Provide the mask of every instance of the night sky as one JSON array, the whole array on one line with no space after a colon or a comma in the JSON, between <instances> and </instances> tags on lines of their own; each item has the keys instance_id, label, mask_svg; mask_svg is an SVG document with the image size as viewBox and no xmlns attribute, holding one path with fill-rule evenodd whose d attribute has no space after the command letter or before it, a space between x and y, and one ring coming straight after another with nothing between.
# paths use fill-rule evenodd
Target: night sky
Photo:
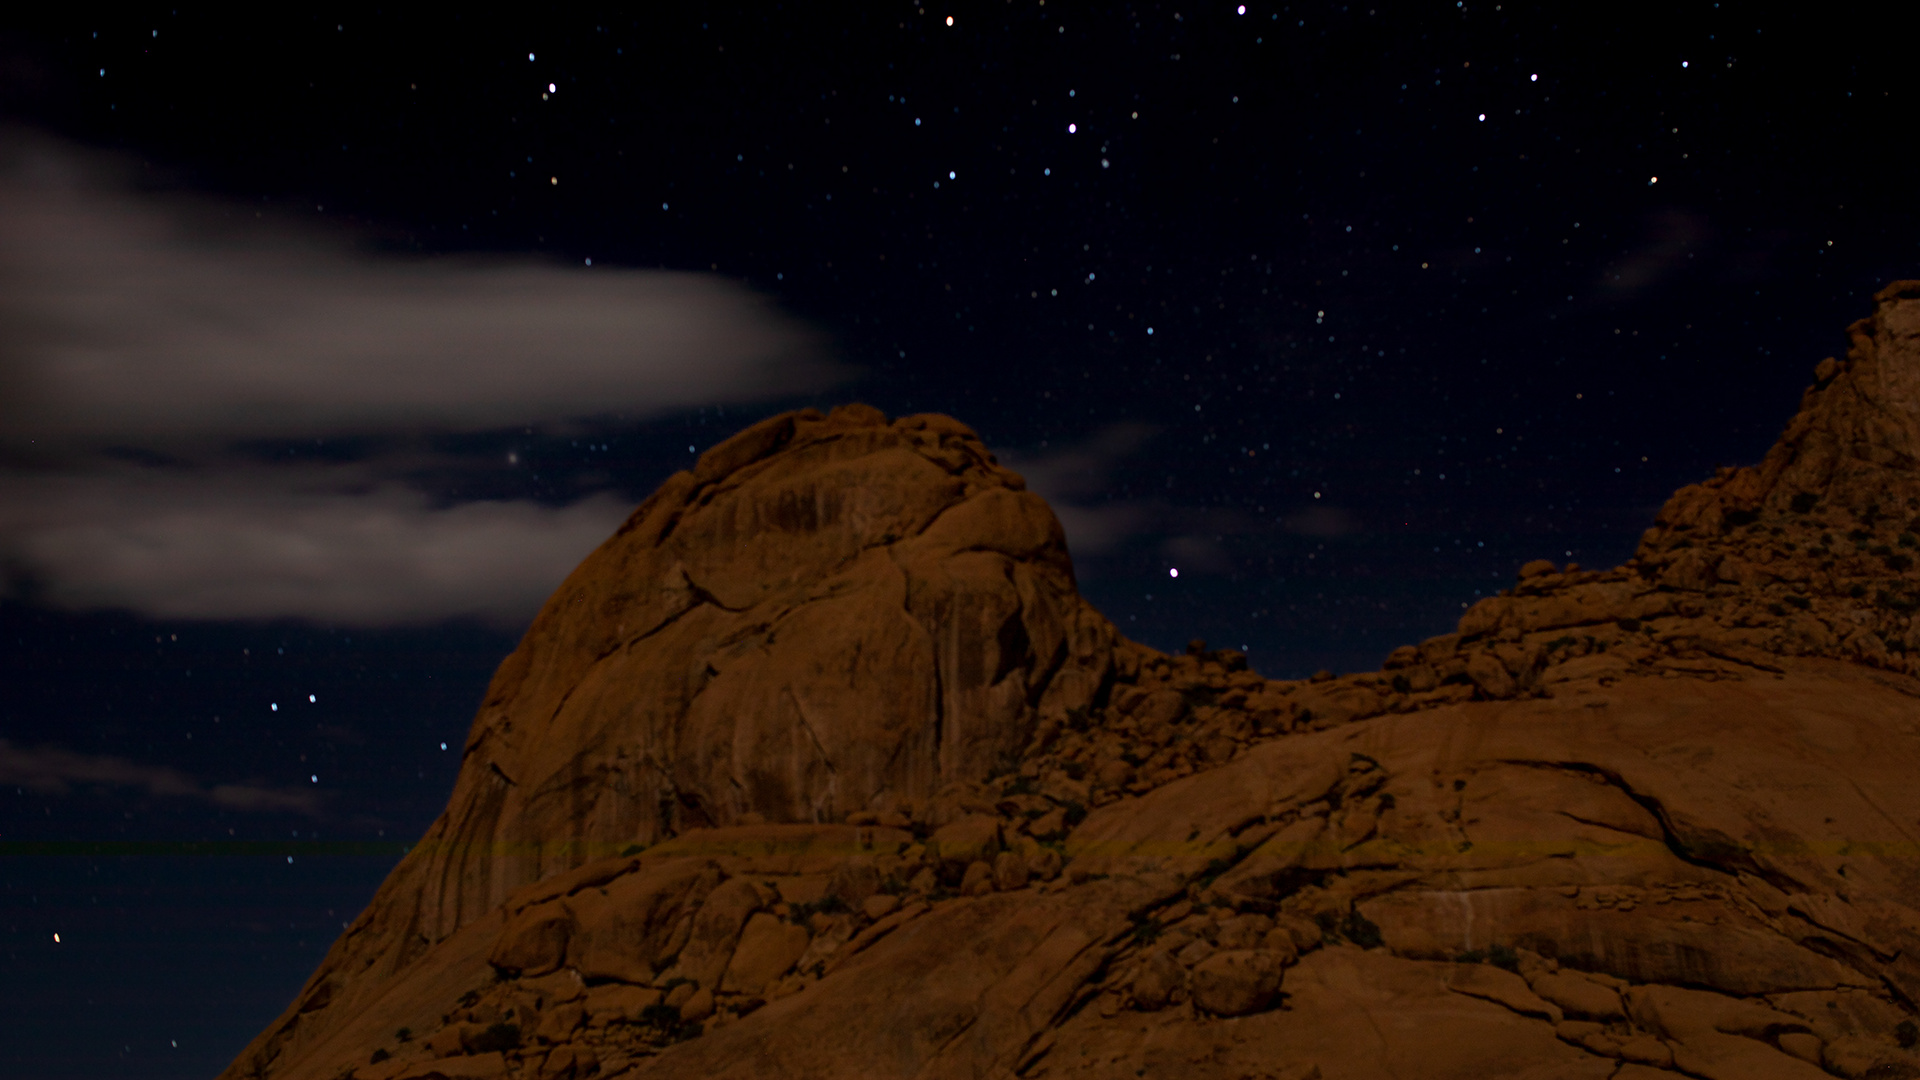
<instances>
[{"instance_id":1,"label":"night sky","mask_svg":"<svg viewBox=\"0 0 1920 1080\"><path fill-rule=\"evenodd\" d=\"M1200 636L1275 676L1373 668L1393 646L1435 634L1529 558L1619 563L1672 488L1761 455L1877 286L1920 273L1911 64L1886 26L1764 5L1685 3L1630 21L1619 5L1075 5L665 6L651 14L451 16L336 7L311 12L165 8L93 20L68 5L0 25L0 937L0 1073L12 1077L211 1077L279 1011L446 796L484 683L546 594L648 491L722 437L775 410L863 399L892 414L945 411L970 424L1061 513L1085 593L1130 636L1167 650Z\"/></svg>"}]
</instances>

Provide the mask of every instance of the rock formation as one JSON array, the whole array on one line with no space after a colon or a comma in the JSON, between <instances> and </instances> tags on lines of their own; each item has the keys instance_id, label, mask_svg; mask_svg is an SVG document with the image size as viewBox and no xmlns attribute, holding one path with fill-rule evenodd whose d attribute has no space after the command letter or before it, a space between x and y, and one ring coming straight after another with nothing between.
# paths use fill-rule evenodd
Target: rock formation
<instances>
[{"instance_id":1,"label":"rock formation","mask_svg":"<svg viewBox=\"0 0 1920 1080\"><path fill-rule=\"evenodd\" d=\"M1627 565L1602 572L1530 562L1513 588L1468 610L1455 633L1396 650L1379 672L1287 682L1261 679L1232 651L1168 656L1127 641L1077 596L1058 524L961 424L937 416L888 421L864 406L780 416L741 433L668 482L560 588L498 673L475 722L451 805L335 946L299 998L225 1074L265 1080L650 1077L1222 1077L1230 1080L1389 1077L1920 1077L1920 537L1920 281L1883 289L1764 461L1676 492Z\"/></svg>"}]
</instances>

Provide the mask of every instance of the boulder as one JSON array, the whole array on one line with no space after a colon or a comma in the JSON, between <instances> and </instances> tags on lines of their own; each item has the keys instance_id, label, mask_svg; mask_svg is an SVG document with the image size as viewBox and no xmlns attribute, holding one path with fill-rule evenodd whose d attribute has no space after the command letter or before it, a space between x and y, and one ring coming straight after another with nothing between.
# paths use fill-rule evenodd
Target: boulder
<instances>
[{"instance_id":1,"label":"boulder","mask_svg":"<svg viewBox=\"0 0 1920 1080\"><path fill-rule=\"evenodd\" d=\"M1059 851L1052 848L1040 848L1027 856L1028 873L1032 877L1045 881L1050 881L1059 875L1063 867L1064 861Z\"/></svg>"},{"instance_id":2,"label":"boulder","mask_svg":"<svg viewBox=\"0 0 1920 1080\"><path fill-rule=\"evenodd\" d=\"M693 861L672 863L623 875L602 888L584 889L571 895L566 902L573 918L567 949L569 965L585 979L645 983L674 958L676 928L720 888L721 871L711 862ZM732 892L719 896L717 906L729 904ZM708 932L712 925L695 923Z\"/></svg>"},{"instance_id":3,"label":"boulder","mask_svg":"<svg viewBox=\"0 0 1920 1080\"><path fill-rule=\"evenodd\" d=\"M1166 949L1151 952L1134 975L1130 985L1131 998L1139 1008L1150 1011L1161 1009L1174 1002L1177 994L1185 990L1188 974Z\"/></svg>"},{"instance_id":4,"label":"boulder","mask_svg":"<svg viewBox=\"0 0 1920 1080\"><path fill-rule=\"evenodd\" d=\"M731 958L740 934L752 915L766 905L769 899L759 886L744 878L734 878L717 887L701 906L691 925L690 938L681 951L674 971L706 988L717 985Z\"/></svg>"},{"instance_id":5,"label":"boulder","mask_svg":"<svg viewBox=\"0 0 1920 1080\"><path fill-rule=\"evenodd\" d=\"M603 1026L608 1022L632 1023L640 1019L645 1009L662 1003L664 995L658 988L616 984L594 986L585 996L585 1010L595 1023Z\"/></svg>"},{"instance_id":6,"label":"boulder","mask_svg":"<svg viewBox=\"0 0 1920 1080\"><path fill-rule=\"evenodd\" d=\"M746 924L719 987L723 991L755 995L762 993L769 984L792 968L806 950L811 939L808 929L764 913L753 914Z\"/></svg>"},{"instance_id":7,"label":"boulder","mask_svg":"<svg viewBox=\"0 0 1920 1080\"><path fill-rule=\"evenodd\" d=\"M995 857L993 864L993 879L995 888L1001 891L1017 890L1026 886L1029 875L1028 860L1020 854L1010 851L1003 851Z\"/></svg>"},{"instance_id":8,"label":"boulder","mask_svg":"<svg viewBox=\"0 0 1920 1080\"><path fill-rule=\"evenodd\" d=\"M1192 968L1190 979L1192 998L1197 1007L1219 1016L1242 1016L1268 1008L1279 994L1285 968L1281 958L1265 951L1252 949L1218 951Z\"/></svg>"},{"instance_id":9,"label":"boulder","mask_svg":"<svg viewBox=\"0 0 1920 1080\"><path fill-rule=\"evenodd\" d=\"M548 1043L565 1042L585 1021L588 1012L581 1003L572 1003L553 1008L542 1015L534 1034L536 1038Z\"/></svg>"},{"instance_id":10,"label":"boulder","mask_svg":"<svg viewBox=\"0 0 1920 1080\"><path fill-rule=\"evenodd\" d=\"M976 813L944 825L932 834L927 844L927 857L942 868L943 873L956 876L974 862L990 862L1001 849L1001 827L998 817Z\"/></svg>"},{"instance_id":11,"label":"boulder","mask_svg":"<svg viewBox=\"0 0 1920 1080\"><path fill-rule=\"evenodd\" d=\"M961 895L972 897L982 896L992 893L995 888L995 880L992 865L984 860L977 860L966 866L959 888Z\"/></svg>"},{"instance_id":12,"label":"boulder","mask_svg":"<svg viewBox=\"0 0 1920 1080\"><path fill-rule=\"evenodd\" d=\"M536 976L556 970L565 961L573 929L572 913L563 902L556 901L524 911L502 930L488 960L498 969L517 976Z\"/></svg>"},{"instance_id":13,"label":"boulder","mask_svg":"<svg viewBox=\"0 0 1920 1080\"><path fill-rule=\"evenodd\" d=\"M854 858L844 863L832 873L829 879L826 892L846 906L852 908L857 908L880 890L882 883L882 878L877 866L871 858Z\"/></svg>"},{"instance_id":14,"label":"boulder","mask_svg":"<svg viewBox=\"0 0 1920 1080\"><path fill-rule=\"evenodd\" d=\"M711 989L703 986L693 992L679 1008L679 1014L682 1020L688 1022L702 1022L714 1014L715 1007L715 995Z\"/></svg>"}]
</instances>

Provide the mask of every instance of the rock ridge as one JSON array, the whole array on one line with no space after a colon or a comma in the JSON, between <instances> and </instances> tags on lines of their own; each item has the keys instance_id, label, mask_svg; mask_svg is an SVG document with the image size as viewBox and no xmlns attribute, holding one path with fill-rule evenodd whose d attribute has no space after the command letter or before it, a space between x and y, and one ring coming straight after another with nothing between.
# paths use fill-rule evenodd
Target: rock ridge
<instances>
[{"instance_id":1,"label":"rock ridge","mask_svg":"<svg viewBox=\"0 0 1920 1080\"><path fill-rule=\"evenodd\" d=\"M849 1076L1592 1077L1920 1077L1920 629L1920 281L1883 288L1763 460L1677 491L1625 566L1597 572L1540 561L1464 614L1455 632L1395 650L1378 672L1271 681L1198 641L1176 657L1128 641L1078 597L1058 522L961 424L943 417L887 418L864 406L777 416L728 440L662 486L555 594L489 688L448 810L337 944L295 1004L227 1070L230 1077L402 1080L461 1077Z\"/></svg>"}]
</instances>

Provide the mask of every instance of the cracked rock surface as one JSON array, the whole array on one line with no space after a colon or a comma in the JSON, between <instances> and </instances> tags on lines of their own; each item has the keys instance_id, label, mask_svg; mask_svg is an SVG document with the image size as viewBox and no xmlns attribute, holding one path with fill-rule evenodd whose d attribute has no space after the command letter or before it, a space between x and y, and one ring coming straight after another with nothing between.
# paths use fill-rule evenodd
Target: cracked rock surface
<instances>
[{"instance_id":1,"label":"cracked rock surface","mask_svg":"<svg viewBox=\"0 0 1920 1080\"><path fill-rule=\"evenodd\" d=\"M963 425L939 416L888 419L865 407L781 415L741 433L668 482L560 588L498 673L473 728L450 807L336 945L295 1003L228 1068L230 1078L944 1077L1191 1076L1254 1080L1402 1077L1920 1077L1920 538L1920 281L1882 289L1765 460L1675 493L1626 566L1600 572L1531 562L1514 587L1469 609L1455 633L1396 650L1379 672L1276 682L1199 643L1172 657L1128 641L1078 597L1058 523Z\"/></svg>"}]
</instances>

